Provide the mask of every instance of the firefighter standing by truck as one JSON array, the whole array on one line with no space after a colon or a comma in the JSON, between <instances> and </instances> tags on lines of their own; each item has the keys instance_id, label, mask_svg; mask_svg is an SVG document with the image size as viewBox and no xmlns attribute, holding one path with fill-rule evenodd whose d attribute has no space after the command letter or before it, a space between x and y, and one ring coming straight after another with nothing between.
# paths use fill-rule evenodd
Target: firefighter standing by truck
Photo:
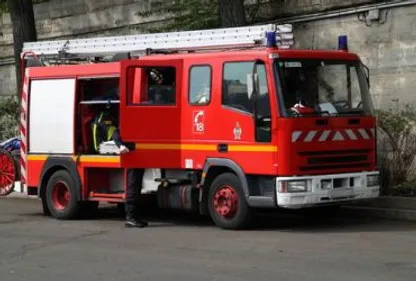
<instances>
[{"instance_id":1,"label":"firefighter standing by truck","mask_svg":"<svg viewBox=\"0 0 416 281\"><path fill-rule=\"evenodd\" d=\"M104 141L113 141L119 149L120 154L128 153L135 148L134 147L124 143L120 136L118 125L118 120L114 117L118 114L111 111L111 102L105 106L105 109L99 112L92 125L94 146L95 152L98 154L99 144ZM139 169L127 169L127 176L126 199L125 206L126 218L125 227L144 227L148 226L148 223L138 218L138 202L141 192L144 173L144 169ZM160 72L153 68L149 73L149 76L153 83L160 86L164 81L164 77ZM160 92L155 92L155 102L161 102ZM117 93L112 93L118 96L118 90Z\"/></svg>"},{"instance_id":2,"label":"firefighter standing by truck","mask_svg":"<svg viewBox=\"0 0 416 281\"><path fill-rule=\"evenodd\" d=\"M117 119L114 117L118 115L111 111L111 104L107 104L103 110L97 115L92 125L94 145L95 152L98 152L99 144L104 141L113 141L119 149L120 154L128 153L135 147L123 142L120 136ZM144 173L144 169L127 169L127 182L126 191L125 210L126 216L125 227L137 227L142 228L148 226L148 223L140 219L138 213L138 202L142 187L142 182Z\"/></svg>"}]
</instances>

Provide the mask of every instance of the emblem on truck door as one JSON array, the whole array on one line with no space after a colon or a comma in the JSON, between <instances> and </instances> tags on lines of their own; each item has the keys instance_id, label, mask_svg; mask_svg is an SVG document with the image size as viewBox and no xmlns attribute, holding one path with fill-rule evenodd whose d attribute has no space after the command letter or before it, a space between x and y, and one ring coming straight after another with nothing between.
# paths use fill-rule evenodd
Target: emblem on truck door
<instances>
[{"instance_id":1,"label":"emblem on truck door","mask_svg":"<svg viewBox=\"0 0 416 281\"><path fill-rule=\"evenodd\" d=\"M193 114L193 132L196 133L204 133L204 111L202 110L198 111L194 111Z\"/></svg>"},{"instance_id":2,"label":"emblem on truck door","mask_svg":"<svg viewBox=\"0 0 416 281\"><path fill-rule=\"evenodd\" d=\"M242 129L241 128L239 122L236 122L236 125L233 131L234 135L234 139L237 140L241 140Z\"/></svg>"}]
</instances>

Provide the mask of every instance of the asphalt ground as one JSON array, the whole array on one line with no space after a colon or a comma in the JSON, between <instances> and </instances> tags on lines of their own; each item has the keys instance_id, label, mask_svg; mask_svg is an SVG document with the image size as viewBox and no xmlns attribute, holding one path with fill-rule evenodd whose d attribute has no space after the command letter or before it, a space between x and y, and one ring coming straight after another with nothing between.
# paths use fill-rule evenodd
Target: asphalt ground
<instances>
[{"instance_id":1,"label":"asphalt ground","mask_svg":"<svg viewBox=\"0 0 416 281\"><path fill-rule=\"evenodd\" d=\"M300 216L267 214L258 216L254 229L245 231L227 231L217 228L209 218L194 217L179 213L146 213L150 226L145 229L125 229L123 225L123 215L112 207L103 207L95 217L76 221L59 221L42 215L40 201L33 199L7 198L0 198L0 281L60 281L77 280L82 281L131 280L263 280L378 280L416 280L416 224L411 222L385 221L372 218L356 218L336 217L326 220L307 220Z\"/></svg>"}]
</instances>

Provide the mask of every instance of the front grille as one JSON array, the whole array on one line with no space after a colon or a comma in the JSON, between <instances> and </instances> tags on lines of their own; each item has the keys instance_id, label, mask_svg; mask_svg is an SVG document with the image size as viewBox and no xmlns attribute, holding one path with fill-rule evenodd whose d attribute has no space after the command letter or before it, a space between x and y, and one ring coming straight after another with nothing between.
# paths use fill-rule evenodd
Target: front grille
<instances>
[{"instance_id":1,"label":"front grille","mask_svg":"<svg viewBox=\"0 0 416 281\"><path fill-rule=\"evenodd\" d=\"M355 156L348 156L328 157L311 157L307 158L307 162L309 165L322 164L344 163L356 162L360 162L365 161L368 159L367 155L359 155Z\"/></svg>"},{"instance_id":2,"label":"front grille","mask_svg":"<svg viewBox=\"0 0 416 281\"><path fill-rule=\"evenodd\" d=\"M307 166L301 166L300 169L302 171L310 171L322 169L329 170L341 169L350 168L365 168L371 166L371 162L368 157L372 150L366 149L361 150L357 150L319 151L306 151L297 153L299 156L306 160Z\"/></svg>"},{"instance_id":3,"label":"front grille","mask_svg":"<svg viewBox=\"0 0 416 281\"><path fill-rule=\"evenodd\" d=\"M310 151L298 152L299 156L315 156L332 155L336 155L355 154L367 154L373 150L367 149L361 149L359 150L338 150L318 151Z\"/></svg>"},{"instance_id":4,"label":"front grille","mask_svg":"<svg viewBox=\"0 0 416 281\"><path fill-rule=\"evenodd\" d=\"M350 168L366 168L371 166L371 164L369 163L356 163L358 164L344 165L328 165L310 166L301 166L300 169L302 171L324 170L332 170Z\"/></svg>"}]
</instances>

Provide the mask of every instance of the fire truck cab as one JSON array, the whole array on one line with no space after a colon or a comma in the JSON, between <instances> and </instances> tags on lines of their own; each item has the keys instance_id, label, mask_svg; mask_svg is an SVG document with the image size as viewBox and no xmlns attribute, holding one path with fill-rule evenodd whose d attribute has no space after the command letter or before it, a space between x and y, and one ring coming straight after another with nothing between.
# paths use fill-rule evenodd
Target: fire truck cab
<instances>
[{"instance_id":1,"label":"fire truck cab","mask_svg":"<svg viewBox=\"0 0 416 281\"><path fill-rule=\"evenodd\" d=\"M368 75L358 56L345 50L293 50L275 46L276 25L271 33L269 25L255 32L256 37L265 37L263 46L256 41L250 46L221 46L201 51L181 46L172 52L168 46L163 46L164 51L150 51L135 58L129 51L120 59L118 54L106 61L101 58L87 63L78 61L79 50L70 51L77 41L67 41L66 57L59 57L54 65L46 65L42 58L51 55L40 42L26 44L25 71L22 95L21 133L22 137L22 181L27 193L41 196L45 213L59 219L71 219L96 209L99 202L124 203L127 168L145 169L142 193L155 195L158 207L187 210L210 215L218 227L229 229L243 228L248 225L256 208L276 208L297 209L330 205L377 197L379 193L378 172L376 166L376 122L369 92ZM101 143L97 152L94 145L93 120L103 111L109 112L117 121L122 140L135 148L128 153L120 155L112 140Z\"/></svg>"}]
</instances>

